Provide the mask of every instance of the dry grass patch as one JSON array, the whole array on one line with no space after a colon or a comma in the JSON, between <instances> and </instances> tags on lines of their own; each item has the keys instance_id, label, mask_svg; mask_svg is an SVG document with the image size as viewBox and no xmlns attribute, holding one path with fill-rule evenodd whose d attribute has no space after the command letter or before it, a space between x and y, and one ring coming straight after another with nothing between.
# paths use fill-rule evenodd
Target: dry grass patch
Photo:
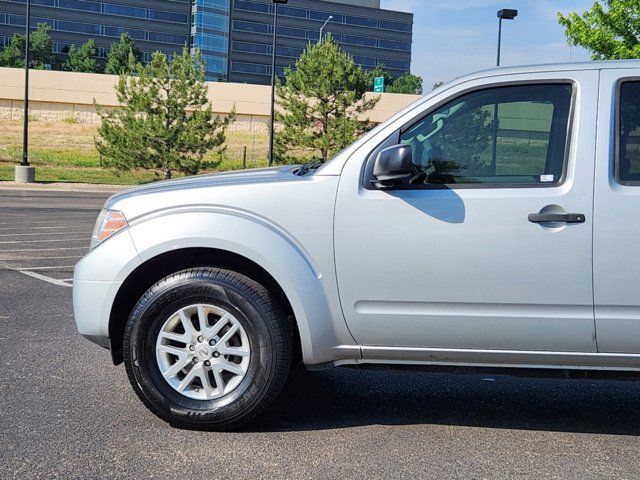
<instances>
[{"instance_id":1,"label":"dry grass patch","mask_svg":"<svg viewBox=\"0 0 640 480\"><path fill-rule=\"evenodd\" d=\"M100 158L94 146L94 138L97 134L97 125L68 122L53 122L31 121L30 126L30 161L38 167L37 172L38 181L48 181L126 184L144 183L160 178L159 172L136 170L119 174L110 169L101 167ZM247 168L263 167L267 165L268 135L262 134L246 134L229 131L227 135L226 149L222 155L212 152L204 158L208 167L204 172L234 170L244 168L242 163L244 147L247 146ZM13 166L20 161L22 154L22 121L0 121L0 180L13 180Z\"/></svg>"}]
</instances>

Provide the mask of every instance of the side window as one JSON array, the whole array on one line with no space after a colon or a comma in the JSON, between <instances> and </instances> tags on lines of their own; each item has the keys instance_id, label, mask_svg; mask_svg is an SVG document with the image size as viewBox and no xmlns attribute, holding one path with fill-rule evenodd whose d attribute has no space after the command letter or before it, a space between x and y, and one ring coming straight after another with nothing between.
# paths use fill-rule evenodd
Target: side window
<instances>
[{"instance_id":1,"label":"side window","mask_svg":"<svg viewBox=\"0 0 640 480\"><path fill-rule=\"evenodd\" d=\"M438 109L401 134L401 142L412 147L415 174L409 182L413 185L454 184L518 186L557 185L562 181L565 168L567 137L572 97L572 86L567 84L536 84L494 88L475 92L465 95Z\"/></svg>"},{"instance_id":2,"label":"side window","mask_svg":"<svg viewBox=\"0 0 640 480\"><path fill-rule=\"evenodd\" d=\"M617 148L616 177L618 181L624 184L640 185L640 82L626 82L621 84L619 95L619 109L616 134L617 138Z\"/></svg>"}]
</instances>

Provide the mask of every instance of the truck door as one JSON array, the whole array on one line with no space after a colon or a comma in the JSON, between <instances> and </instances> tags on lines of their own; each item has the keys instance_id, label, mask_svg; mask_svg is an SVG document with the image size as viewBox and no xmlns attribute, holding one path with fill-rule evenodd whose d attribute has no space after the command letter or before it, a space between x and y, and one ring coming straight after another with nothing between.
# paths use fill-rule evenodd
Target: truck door
<instances>
[{"instance_id":1,"label":"truck door","mask_svg":"<svg viewBox=\"0 0 640 480\"><path fill-rule=\"evenodd\" d=\"M623 70L602 70L600 108L598 135L597 166L595 186L594 246L594 294L598 348L600 352L613 353L640 353L640 69Z\"/></svg>"},{"instance_id":2,"label":"truck door","mask_svg":"<svg viewBox=\"0 0 640 480\"><path fill-rule=\"evenodd\" d=\"M403 358L425 355L419 348L531 351L595 352L592 275L592 218L596 107L598 71L552 73L542 81L528 76L506 80L504 84L461 86L446 98L426 106L422 114L408 118L398 133L398 142L410 145L420 167L412 184L384 190L373 188L364 168L374 147L354 155L345 166L339 188L336 211L335 234L336 263L341 303L350 329L366 355L389 357L393 348Z\"/></svg>"}]
</instances>

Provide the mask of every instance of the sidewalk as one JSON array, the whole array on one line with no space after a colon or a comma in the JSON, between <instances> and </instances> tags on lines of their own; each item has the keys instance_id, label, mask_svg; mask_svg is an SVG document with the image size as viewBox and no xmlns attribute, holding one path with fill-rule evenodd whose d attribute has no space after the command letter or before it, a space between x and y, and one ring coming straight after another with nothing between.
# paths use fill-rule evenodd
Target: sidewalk
<instances>
[{"instance_id":1,"label":"sidewalk","mask_svg":"<svg viewBox=\"0 0 640 480\"><path fill-rule=\"evenodd\" d=\"M136 187L133 185L115 185L93 184L71 183L46 183L18 184L12 181L0 181L0 190L22 190L45 191L62 191L75 192L98 193L115 193L126 189Z\"/></svg>"}]
</instances>

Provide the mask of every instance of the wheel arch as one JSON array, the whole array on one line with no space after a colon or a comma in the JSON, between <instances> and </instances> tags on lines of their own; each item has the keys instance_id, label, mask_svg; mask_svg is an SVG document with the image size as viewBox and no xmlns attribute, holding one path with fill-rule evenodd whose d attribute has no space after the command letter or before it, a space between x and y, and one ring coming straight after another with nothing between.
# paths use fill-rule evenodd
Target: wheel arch
<instances>
[{"instance_id":1,"label":"wheel arch","mask_svg":"<svg viewBox=\"0 0 640 480\"><path fill-rule=\"evenodd\" d=\"M293 319L293 327L294 362L302 359L303 347L299 327L299 321L294 312L291 301L281 286L267 270L254 261L239 254L221 249L205 247L190 247L161 253L141 264L129 274L120 287L115 297L110 313L108 330L113 362L117 365L123 362L123 354L122 349L124 332L127 321L133 309L138 301L147 290L158 281L167 276L178 271L190 268L203 266L221 268L232 270L244 275L256 281L272 292L285 314Z\"/></svg>"}]
</instances>

